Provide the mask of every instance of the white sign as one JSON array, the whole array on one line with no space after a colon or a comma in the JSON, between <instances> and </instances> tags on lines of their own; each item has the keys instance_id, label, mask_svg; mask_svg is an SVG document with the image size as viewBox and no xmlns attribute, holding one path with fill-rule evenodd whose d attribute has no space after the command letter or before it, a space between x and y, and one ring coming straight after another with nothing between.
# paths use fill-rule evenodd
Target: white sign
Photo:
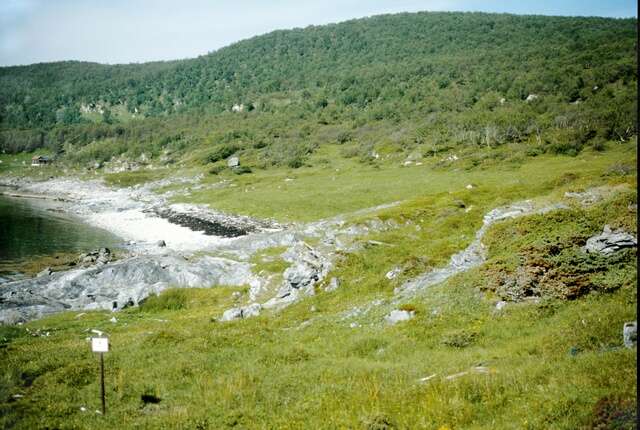
<instances>
[{"instance_id":1,"label":"white sign","mask_svg":"<svg viewBox=\"0 0 640 430\"><path fill-rule=\"evenodd\" d=\"M109 349L109 345L108 338L104 337L93 337L95 338L91 338L92 347L92 351L95 352L108 352Z\"/></svg>"}]
</instances>

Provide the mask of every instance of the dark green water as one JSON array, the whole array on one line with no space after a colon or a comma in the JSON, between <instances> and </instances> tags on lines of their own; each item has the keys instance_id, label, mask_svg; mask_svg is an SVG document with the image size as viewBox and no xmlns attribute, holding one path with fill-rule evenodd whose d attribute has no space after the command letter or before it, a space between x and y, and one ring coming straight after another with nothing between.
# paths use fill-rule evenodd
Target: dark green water
<instances>
[{"instance_id":1,"label":"dark green water","mask_svg":"<svg viewBox=\"0 0 640 430\"><path fill-rule=\"evenodd\" d=\"M21 263L40 257L66 252L75 252L80 253L103 247L114 247L119 245L122 241L115 236L103 230L86 225L71 215L59 211L61 203L44 200L7 197L0 195L0 272L9 273L14 271L13 267Z\"/></svg>"}]
</instances>

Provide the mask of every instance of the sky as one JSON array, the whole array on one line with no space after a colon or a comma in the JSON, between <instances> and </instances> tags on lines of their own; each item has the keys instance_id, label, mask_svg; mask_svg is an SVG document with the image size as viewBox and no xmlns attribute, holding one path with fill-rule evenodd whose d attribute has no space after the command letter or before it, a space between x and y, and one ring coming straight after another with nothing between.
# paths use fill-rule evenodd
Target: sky
<instances>
[{"instance_id":1,"label":"sky","mask_svg":"<svg viewBox=\"0 0 640 430\"><path fill-rule=\"evenodd\" d=\"M0 65L13 65L66 60L91 61L112 64L190 58L202 55L243 39L275 30L325 24L385 13L428 11L473 11L576 16L637 17L636 0L378 0L112 0L0 0Z\"/></svg>"}]
</instances>

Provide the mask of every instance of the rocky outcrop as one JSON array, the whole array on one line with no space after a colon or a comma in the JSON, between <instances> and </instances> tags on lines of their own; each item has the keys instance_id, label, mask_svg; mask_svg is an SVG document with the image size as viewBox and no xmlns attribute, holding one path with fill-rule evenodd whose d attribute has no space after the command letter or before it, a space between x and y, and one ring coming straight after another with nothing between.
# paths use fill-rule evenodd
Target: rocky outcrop
<instances>
[{"instance_id":1,"label":"rocky outcrop","mask_svg":"<svg viewBox=\"0 0 640 430\"><path fill-rule=\"evenodd\" d=\"M493 224L499 221L537 213L545 213L554 210L566 208L564 204L556 204L537 209L531 201L524 201L507 206L494 209L486 214L483 219L483 224L480 229L476 232L475 240L464 250L452 256L448 265L444 267L433 270L406 282L393 291L400 298L410 296L418 291L441 282L454 275L478 266L485 261L485 248L481 241L484 235Z\"/></svg>"},{"instance_id":2,"label":"rocky outcrop","mask_svg":"<svg viewBox=\"0 0 640 430\"><path fill-rule=\"evenodd\" d=\"M637 247L637 241L634 236L621 230L617 231L612 230L609 225L605 225L602 233L594 236L588 239L584 248L585 252L590 253L599 253L605 255L609 255L626 248Z\"/></svg>"},{"instance_id":3,"label":"rocky outcrop","mask_svg":"<svg viewBox=\"0 0 640 430\"><path fill-rule=\"evenodd\" d=\"M315 295L315 285L324 278L330 269L331 263L327 257L315 249L304 242L300 241L286 251L282 256L284 260L291 263L290 267L286 269L283 275L284 279L282 285L277 293L277 295L262 305L266 308L282 307L296 300L302 295Z\"/></svg>"},{"instance_id":4,"label":"rocky outcrop","mask_svg":"<svg viewBox=\"0 0 640 430\"><path fill-rule=\"evenodd\" d=\"M169 287L205 287L215 285L239 286L244 285L253 286L260 283L260 279L252 274L249 263L209 256L190 261L179 255L167 255L163 256L139 256L112 263L50 274L42 277L6 283L0 291L0 323L15 323L37 318L64 310L92 310L96 309L117 310L136 304L151 294L156 294Z\"/></svg>"}]
</instances>

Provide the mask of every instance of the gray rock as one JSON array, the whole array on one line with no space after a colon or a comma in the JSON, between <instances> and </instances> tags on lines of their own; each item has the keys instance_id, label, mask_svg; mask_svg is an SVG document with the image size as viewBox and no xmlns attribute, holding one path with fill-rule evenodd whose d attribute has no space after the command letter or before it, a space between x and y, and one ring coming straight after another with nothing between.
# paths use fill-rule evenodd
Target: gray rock
<instances>
[{"instance_id":1,"label":"gray rock","mask_svg":"<svg viewBox=\"0 0 640 430\"><path fill-rule=\"evenodd\" d=\"M507 303L506 301L498 301L495 306L496 310L500 311L506 307Z\"/></svg>"},{"instance_id":2,"label":"gray rock","mask_svg":"<svg viewBox=\"0 0 640 430\"><path fill-rule=\"evenodd\" d=\"M625 348L632 348L636 346L637 342L637 320L632 322L628 322L624 324L623 331L623 340Z\"/></svg>"},{"instance_id":3,"label":"gray rock","mask_svg":"<svg viewBox=\"0 0 640 430\"><path fill-rule=\"evenodd\" d=\"M239 158L237 157L232 157L228 159L227 166L231 168L238 167L240 164Z\"/></svg>"},{"instance_id":4,"label":"gray rock","mask_svg":"<svg viewBox=\"0 0 640 430\"><path fill-rule=\"evenodd\" d=\"M242 318L248 318L257 316L260 314L262 307L259 303L254 303L250 305L243 308L242 309Z\"/></svg>"},{"instance_id":5,"label":"gray rock","mask_svg":"<svg viewBox=\"0 0 640 430\"><path fill-rule=\"evenodd\" d=\"M584 249L588 253L600 253L606 255L612 254L625 248L636 247L637 243L636 238L632 235L623 231L612 231L609 225L605 225L603 232L588 239Z\"/></svg>"},{"instance_id":6,"label":"gray rock","mask_svg":"<svg viewBox=\"0 0 640 430\"><path fill-rule=\"evenodd\" d=\"M40 277L50 276L53 273L51 268L49 267L46 268L40 272L39 272L37 276Z\"/></svg>"},{"instance_id":7,"label":"gray rock","mask_svg":"<svg viewBox=\"0 0 640 430\"><path fill-rule=\"evenodd\" d=\"M393 280L397 278L398 276L402 271L402 269L398 267L393 268L393 269L386 273L385 277L389 280Z\"/></svg>"},{"instance_id":8,"label":"gray rock","mask_svg":"<svg viewBox=\"0 0 640 430\"><path fill-rule=\"evenodd\" d=\"M255 303L252 304L245 307L232 308L225 311L219 321L223 322L235 320L240 319L244 319L257 316L259 315L262 308L261 304Z\"/></svg>"},{"instance_id":9,"label":"gray rock","mask_svg":"<svg viewBox=\"0 0 640 430\"><path fill-rule=\"evenodd\" d=\"M335 277L332 277L330 281L328 286L326 286L325 291L327 292L331 292L337 290L340 286L341 283L339 279Z\"/></svg>"},{"instance_id":10,"label":"gray rock","mask_svg":"<svg viewBox=\"0 0 640 430\"><path fill-rule=\"evenodd\" d=\"M33 278L5 283L0 291L0 323L9 323L26 321L65 310L119 310L127 306L136 305L151 294L156 294L169 287L207 287L213 284L230 286L253 285L260 281L251 272L251 265L247 262L239 262L225 258L206 256L188 261L178 255L156 256L150 255L129 258L101 266L94 266L53 273L49 276Z\"/></svg>"},{"instance_id":11,"label":"gray rock","mask_svg":"<svg viewBox=\"0 0 640 430\"><path fill-rule=\"evenodd\" d=\"M163 240L158 240L160 241L156 242L156 246L161 247L166 247L166 242Z\"/></svg>"},{"instance_id":12,"label":"gray rock","mask_svg":"<svg viewBox=\"0 0 640 430\"><path fill-rule=\"evenodd\" d=\"M225 311L219 321L224 322L238 319L242 319L242 309L240 308L232 308Z\"/></svg>"},{"instance_id":13,"label":"gray rock","mask_svg":"<svg viewBox=\"0 0 640 430\"><path fill-rule=\"evenodd\" d=\"M386 316L385 315L385 320L388 324L393 325L399 322L411 320L414 317L415 313L411 311L399 310L394 310Z\"/></svg>"}]
</instances>

